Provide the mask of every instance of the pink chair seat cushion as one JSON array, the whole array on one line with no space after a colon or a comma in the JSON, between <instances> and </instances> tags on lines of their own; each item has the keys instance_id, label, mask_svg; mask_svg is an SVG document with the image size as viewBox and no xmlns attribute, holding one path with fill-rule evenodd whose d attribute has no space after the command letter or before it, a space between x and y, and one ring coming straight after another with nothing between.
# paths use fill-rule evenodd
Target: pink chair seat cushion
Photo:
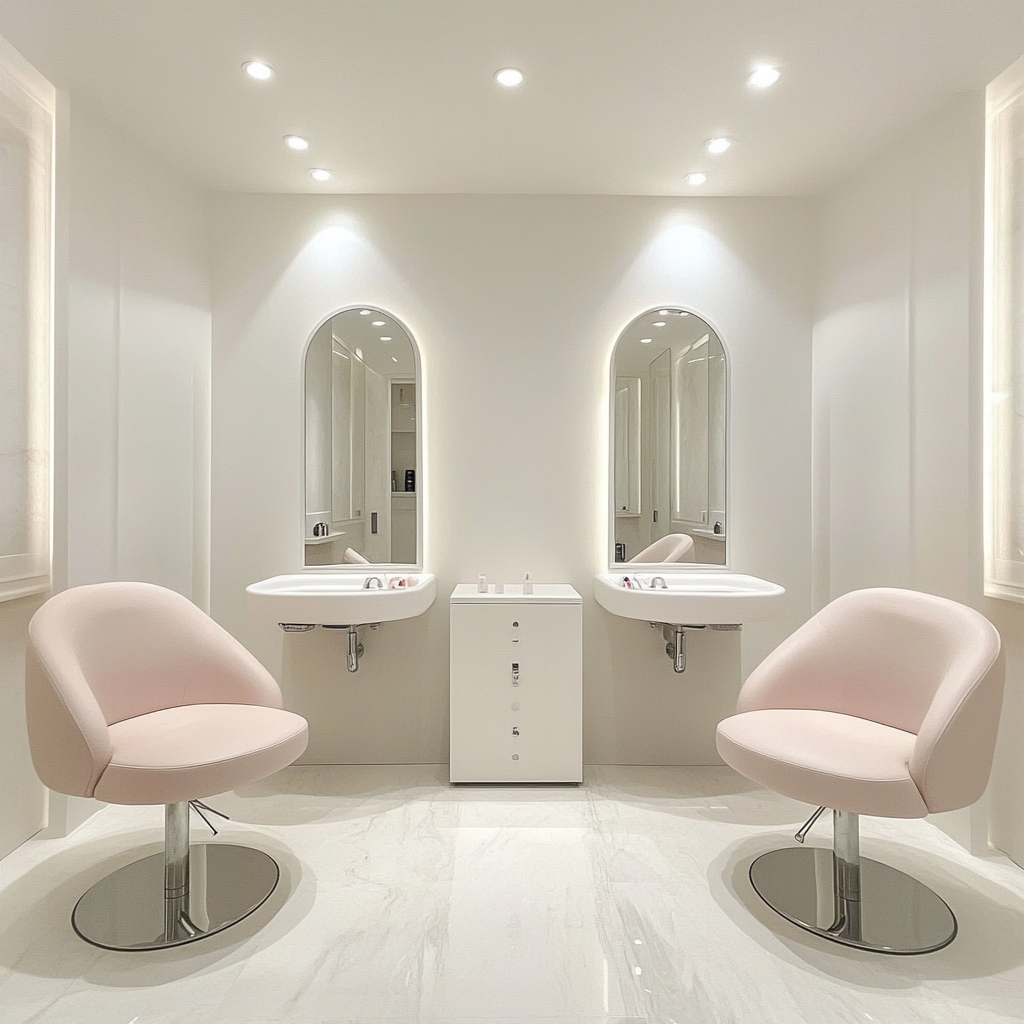
<instances>
[{"instance_id":1,"label":"pink chair seat cushion","mask_svg":"<svg viewBox=\"0 0 1024 1024\"><path fill-rule=\"evenodd\" d=\"M163 709L108 725L113 754L95 787L96 798L118 804L165 804L210 796L270 775L292 763L305 749L307 742L307 723L301 716L272 707L242 704L192 704Z\"/></svg>"},{"instance_id":2,"label":"pink chair seat cushion","mask_svg":"<svg viewBox=\"0 0 1024 1024\"><path fill-rule=\"evenodd\" d=\"M929 811L910 773L909 763L917 737L912 733L850 715L820 710L763 709L742 713L720 722L716 743L723 760L749 779L793 799L862 814L908 818L925 816Z\"/></svg>"}]
</instances>

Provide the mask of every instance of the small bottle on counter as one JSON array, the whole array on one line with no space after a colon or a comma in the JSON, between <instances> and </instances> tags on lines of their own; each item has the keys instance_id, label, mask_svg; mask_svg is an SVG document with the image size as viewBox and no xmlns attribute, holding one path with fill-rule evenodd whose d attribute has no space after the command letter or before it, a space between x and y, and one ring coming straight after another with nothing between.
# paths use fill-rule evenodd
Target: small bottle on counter
<instances>
[{"instance_id":1,"label":"small bottle on counter","mask_svg":"<svg viewBox=\"0 0 1024 1024\"><path fill-rule=\"evenodd\" d=\"M523 595L533 594L534 590L534 585L529 572L526 572L523 587Z\"/></svg>"},{"instance_id":2,"label":"small bottle on counter","mask_svg":"<svg viewBox=\"0 0 1024 1024\"><path fill-rule=\"evenodd\" d=\"M477 592L480 593L486 594L488 590L485 574L481 573L478 578L477 588Z\"/></svg>"}]
</instances>

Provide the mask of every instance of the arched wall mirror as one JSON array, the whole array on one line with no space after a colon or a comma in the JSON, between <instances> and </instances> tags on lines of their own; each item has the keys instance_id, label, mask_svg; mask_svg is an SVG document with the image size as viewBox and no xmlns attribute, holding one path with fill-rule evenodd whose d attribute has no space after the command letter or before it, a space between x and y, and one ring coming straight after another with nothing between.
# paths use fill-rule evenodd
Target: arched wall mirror
<instances>
[{"instance_id":1,"label":"arched wall mirror","mask_svg":"<svg viewBox=\"0 0 1024 1024\"><path fill-rule=\"evenodd\" d=\"M727 565L727 436L728 368L723 344L711 326L693 313L679 307L660 307L637 317L620 333L611 360L611 564L662 564L672 562Z\"/></svg>"},{"instance_id":2,"label":"arched wall mirror","mask_svg":"<svg viewBox=\"0 0 1024 1024\"><path fill-rule=\"evenodd\" d=\"M305 395L304 565L308 566L381 564L419 566L422 540L421 397L418 350L410 334L395 317L377 308L363 306L344 310L325 321L310 339L305 358Z\"/></svg>"}]
</instances>

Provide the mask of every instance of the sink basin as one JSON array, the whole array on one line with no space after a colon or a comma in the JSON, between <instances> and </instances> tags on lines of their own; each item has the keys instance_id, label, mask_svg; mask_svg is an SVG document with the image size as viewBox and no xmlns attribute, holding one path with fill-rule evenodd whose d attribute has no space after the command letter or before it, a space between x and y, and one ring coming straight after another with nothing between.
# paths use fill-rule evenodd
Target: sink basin
<instances>
[{"instance_id":1,"label":"sink basin","mask_svg":"<svg viewBox=\"0 0 1024 1024\"><path fill-rule=\"evenodd\" d=\"M781 612L785 594L783 587L756 577L730 572L668 572L652 573L602 573L595 576L595 597L599 604L613 614L624 617L666 623L699 625L714 624L737 624L773 618ZM668 589L651 588L651 579L658 577L664 578ZM636 584L632 589L623 584L624 574Z\"/></svg>"},{"instance_id":2,"label":"sink basin","mask_svg":"<svg viewBox=\"0 0 1024 1024\"><path fill-rule=\"evenodd\" d=\"M436 580L434 574L424 573L402 574L379 572L361 573L307 573L276 576L248 586L246 590L249 608L255 615L276 623L338 625L357 625L397 620L421 615L433 604L436 594ZM365 580L374 577L381 579L386 584L393 579L415 580L414 585L396 589L364 589Z\"/></svg>"}]
</instances>

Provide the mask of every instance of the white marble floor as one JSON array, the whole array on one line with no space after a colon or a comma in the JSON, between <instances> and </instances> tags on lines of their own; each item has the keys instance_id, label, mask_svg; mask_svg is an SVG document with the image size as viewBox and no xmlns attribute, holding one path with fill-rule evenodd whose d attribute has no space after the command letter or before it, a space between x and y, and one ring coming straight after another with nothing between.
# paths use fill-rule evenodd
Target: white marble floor
<instances>
[{"instance_id":1,"label":"white marble floor","mask_svg":"<svg viewBox=\"0 0 1024 1024\"><path fill-rule=\"evenodd\" d=\"M235 818L219 838L259 846L279 858L283 883L265 907L235 929L197 944L159 953L117 954L90 947L72 933L68 918L77 896L97 878L160 844L161 809L108 807L66 840L31 841L0 864L0 1023L5 1024L218 1024L374 1022L657 1022L665 1024L820 1024L1021 1021L1024 1017L1024 872L1000 857L973 859L927 822L864 821L863 853L912 872L936 889L957 913L962 931L950 948L925 957L888 957L852 951L806 935L763 907L748 885L746 870L754 855L790 841L807 808L751 787L726 768L589 768L584 787L449 787L445 766L295 767L264 783L212 801ZM811 842L828 845L827 823Z\"/></svg>"}]
</instances>

